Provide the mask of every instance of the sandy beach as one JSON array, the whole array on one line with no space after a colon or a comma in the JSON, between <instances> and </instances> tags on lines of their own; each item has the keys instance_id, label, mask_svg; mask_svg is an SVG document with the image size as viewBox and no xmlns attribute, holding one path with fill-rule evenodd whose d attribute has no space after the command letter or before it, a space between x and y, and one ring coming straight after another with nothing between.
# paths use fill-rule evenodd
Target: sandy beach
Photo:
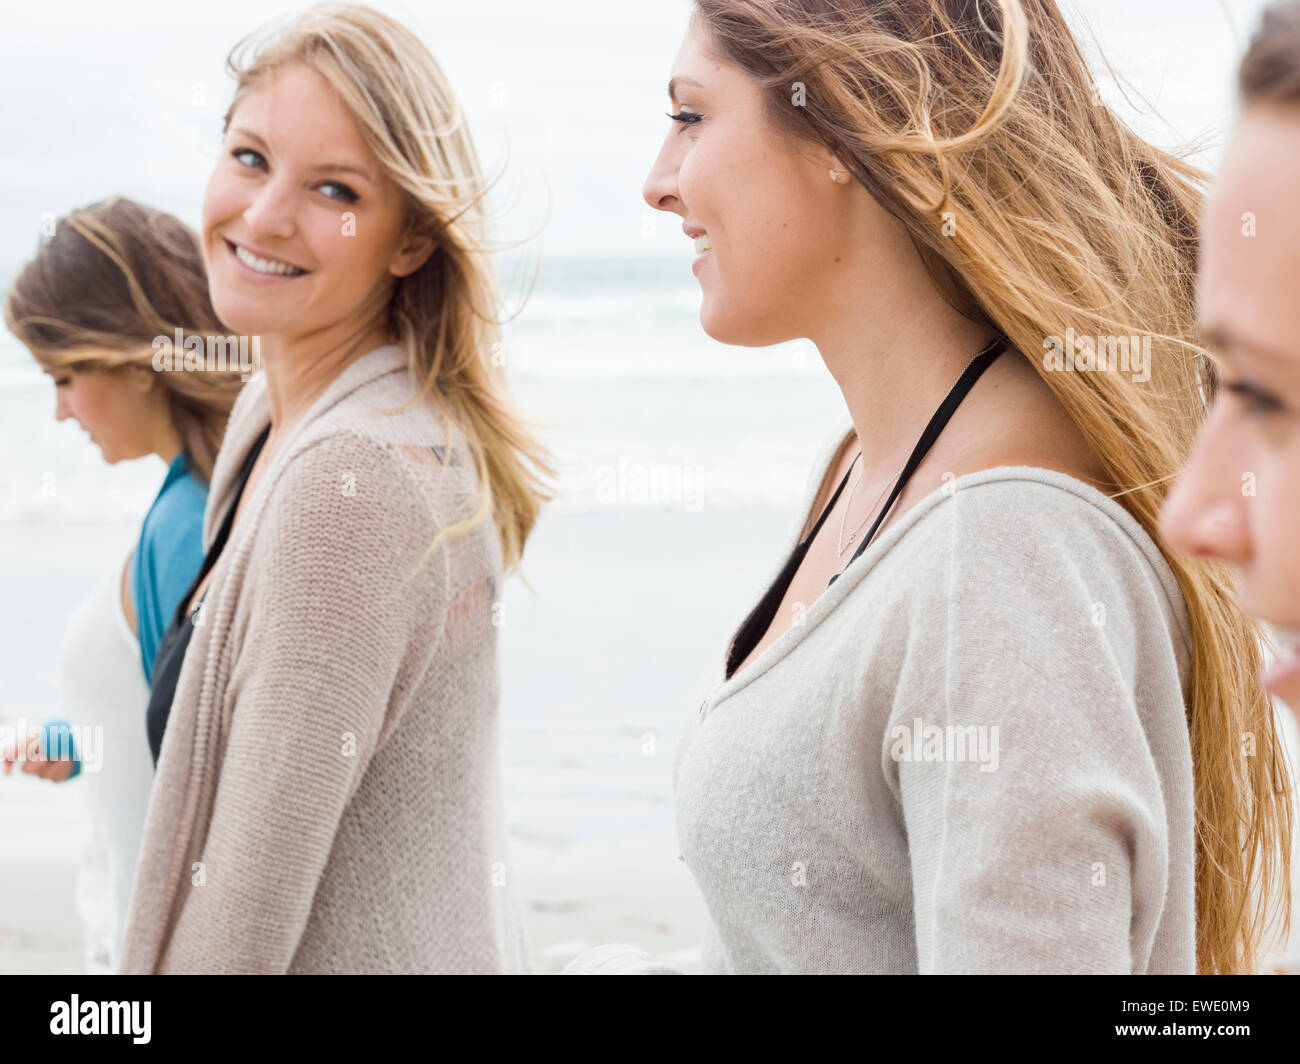
<instances>
[{"instance_id":1,"label":"sandy beach","mask_svg":"<svg viewBox=\"0 0 1300 1064\"><path fill-rule=\"evenodd\" d=\"M508 821L529 942L537 971L555 971L588 946L611 942L635 943L689 971L695 963L705 921L702 903L676 847L671 795L672 753L679 728L719 675L726 641L771 569L787 532L788 514L778 510L654 510L546 514L528 550L524 570L536 593L514 578L507 586L502 634L502 749ZM82 965L81 934L73 897L82 817L76 782L58 786L14 774L0 784L0 972L76 972ZM98 575L123 555L133 535L132 524L39 523L9 526L0 546L0 577L17 619L0 649L0 666L12 680L4 713L35 720L57 710L57 651L63 620Z\"/></svg>"}]
</instances>

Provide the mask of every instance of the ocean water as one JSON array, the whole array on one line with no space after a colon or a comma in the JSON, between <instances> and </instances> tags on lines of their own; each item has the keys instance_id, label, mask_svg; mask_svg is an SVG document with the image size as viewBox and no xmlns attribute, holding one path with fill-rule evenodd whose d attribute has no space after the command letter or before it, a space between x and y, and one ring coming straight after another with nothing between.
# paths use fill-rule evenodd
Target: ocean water
<instances>
[{"instance_id":1,"label":"ocean water","mask_svg":"<svg viewBox=\"0 0 1300 1064\"><path fill-rule=\"evenodd\" d=\"M699 325L700 291L684 254L680 259L544 259L531 293L515 259L500 267L506 323L502 337L508 376L521 411L556 455L559 474L556 508L565 512L615 509L702 510L786 505L802 490L810 460L842 409L842 401L812 345L805 341L758 349L727 347L708 338ZM54 421L54 388L11 335L0 331L0 523L96 523L142 516L162 478L162 463L154 457L108 467L74 421ZM0 286L14 274L0 271Z\"/></svg>"}]
</instances>

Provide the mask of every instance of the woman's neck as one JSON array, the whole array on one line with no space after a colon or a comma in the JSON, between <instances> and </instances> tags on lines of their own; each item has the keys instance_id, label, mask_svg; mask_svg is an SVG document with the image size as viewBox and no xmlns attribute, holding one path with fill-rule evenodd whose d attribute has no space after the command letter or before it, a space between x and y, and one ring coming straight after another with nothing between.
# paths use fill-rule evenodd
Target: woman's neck
<instances>
[{"instance_id":1,"label":"woman's neck","mask_svg":"<svg viewBox=\"0 0 1300 1064\"><path fill-rule=\"evenodd\" d=\"M915 307L881 316L877 305L870 316L845 316L841 321L832 321L813 339L839 387L854 426L865 469L884 475L903 465L924 428L971 360L992 341L997 332L990 326L970 321L945 304Z\"/></svg>"},{"instance_id":2,"label":"woman's neck","mask_svg":"<svg viewBox=\"0 0 1300 1064\"><path fill-rule=\"evenodd\" d=\"M157 454L169 468L183 449L182 440L172 420L169 410L162 410L158 419L157 429L154 434L153 445L153 453Z\"/></svg>"},{"instance_id":3,"label":"woman's neck","mask_svg":"<svg viewBox=\"0 0 1300 1064\"><path fill-rule=\"evenodd\" d=\"M362 355L392 341L381 329L371 329L357 336L355 332L336 341L316 334L292 338L279 334L262 337L261 350L270 408L271 433L277 437L295 423L346 367Z\"/></svg>"}]
</instances>

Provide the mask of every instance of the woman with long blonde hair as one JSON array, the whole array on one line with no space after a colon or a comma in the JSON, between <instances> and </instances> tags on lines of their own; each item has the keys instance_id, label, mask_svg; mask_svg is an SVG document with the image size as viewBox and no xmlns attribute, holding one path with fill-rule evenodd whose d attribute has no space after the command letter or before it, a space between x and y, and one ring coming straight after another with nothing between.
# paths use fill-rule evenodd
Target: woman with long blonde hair
<instances>
[{"instance_id":1,"label":"woman with long blonde hair","mask_svg":"<svg viewBox=\"0 0 1300 1064\"><path fill-rule=\"evenodd\" d=\"M456 98L433 57L409 29L365 7L316 7L276 32L237 47L229 62L238 84L225 120L225 140L204 200L202 236L214 306L232 330L260 336L263 367L236 404L217 462L204 532L208 556L162 644L148 718L158 771L124 951L122 972L313 973L501 972L527 967L507 853L498 760L497 606L504 572L517 566L547 491L548 457L515 412L495 360L496 302L487 249L486 182Z\"/></svg>"},{"instance_id":2,"label":"woman with long blonde hair","mask_svg":"<svg viewBox=\"0 0 1300 1064\"><path fill-rule=\"evenodd\" d=\"M712 971L1026 972L1245 972L1254 969L1274 915L1290 915L1284 883L1291 814L1285 762L1258 674L1257 629L1236 608L1224 567L1180 558L1158 535L1159 506L1201 420L1214 369L1197 345L1192 300L1202 173L1141 140L1103 103L1065 21L1052 0L698 0L669 85L673 122L644 189L650 206L678 214L696 244L702 327L716 340L752 346L810 337L844 395L847 417L814 470L788 556L732 641L723 677L680 738L674 776L680 844L712 917L703 966Z\"/></svg>"}]
</instances>

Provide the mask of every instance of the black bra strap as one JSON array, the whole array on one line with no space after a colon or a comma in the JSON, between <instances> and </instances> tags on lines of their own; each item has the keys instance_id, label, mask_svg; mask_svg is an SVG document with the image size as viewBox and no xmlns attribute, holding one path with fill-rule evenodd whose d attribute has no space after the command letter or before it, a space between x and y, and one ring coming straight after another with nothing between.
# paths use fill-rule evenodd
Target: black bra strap
<instances>
[{"instance_id":1,"label":"black bra strap","mask_svg":"<svg viewBox=\"0 0 1300 1064\"><path fill-rule=\"evenodd\" d=\"M838 487L823 510L821 515L806 537L802 540L800 544L809 543L814 540L847 484L852 471L852 465L842 479Z\"/></svg>"},{"instance_id":2,"label":"black bra strap","mask_svg":"<svg viewBox=\"0 0 1300 1064\"><path fill-rule=\"evenodd\" d=\"M912 474L931 449L957 408L983 373L1007 348L1008 342L1005 337L1000 336L974 358L931 419L921 436L885 505L851 559L849 565L863 553Z\"/></svg>"},{"instance_id":3,"label":"black bra strap","mask_svg":"<svg viewBox=\"0 0 1300 1064\"><path fill-rule=\"evenodd\" d=\"M259 436L246 457L236 482L237 488L212 545L203 560L198 572L184 596L178 603L173 618L173 623L179 626L185 617L188 605L198 587L214 565L229 535L240 496L255 463L269 436L271 427L269 423Z\"/></svg>"}]
</instances>

